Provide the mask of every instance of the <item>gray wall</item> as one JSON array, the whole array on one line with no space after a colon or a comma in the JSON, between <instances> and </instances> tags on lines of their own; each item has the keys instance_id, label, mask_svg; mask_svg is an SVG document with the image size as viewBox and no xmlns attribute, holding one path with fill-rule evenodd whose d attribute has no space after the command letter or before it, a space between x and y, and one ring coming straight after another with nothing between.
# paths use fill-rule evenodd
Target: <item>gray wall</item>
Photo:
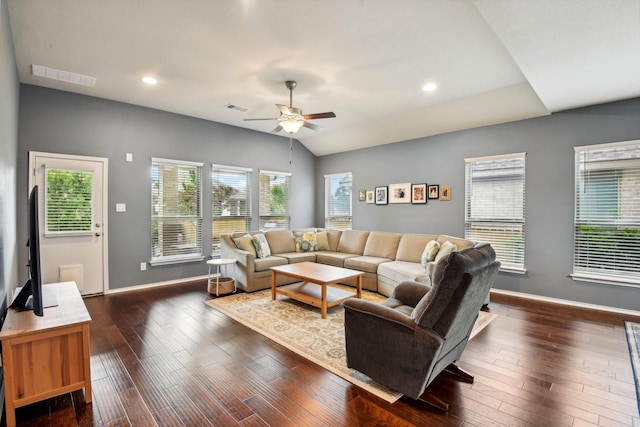
<instances>
[{"instance_id":1,"label":"gray wall","mask_svg":"<svg viewBox=\"0 0 640 427\"><path fill-rule=\"evenodd\" d=\"M510 153L526 152L526 275L500 273L495 288L575 301L635 310L640 310L640 288L634 288L574 281L568 277L572 270L574 163L574 146L640 139L640 98L631 100L562 112L545 117L457 132L350 152L320 157L316 164L316 189L323 189L323 174L352 171L353 175L353 229L464 235L464 158ZM451 201L428 201L427 205L393 205L379 206L357 201L357 189L372 189L377 186L405 182L451 185ZM324 222L323 190L316 193L316 224Z\"/></svg>"},{"instance_id":2,"label":"gray wall","mask_svg":"<svg viewBox=\"0 0 640 427\"><path fill-rule=\"evenodd\" d=\"M293 163L289 164L289 139L217 123L126 104L22 84L20 92L18 171L19 177L18 194L27 196L28 151L37 151L103 157L109 158L109 222L109 272L111 289L159 282L207 274L205 262L179 264L157 267L148 267L148 271L140 271L140 262L150 261L150 204L150 175L151 157L204 162L203 186L204 238L204 253L208 255L211 249L211 216L211 163L240 166L253 168L253 180L252 228L258 228L258 175L260 169L292 172L291 193L292 227L307 227L313 224L315 209L314 201L315 157L298 142L294 140ZM123 213L115 213L115 203L126 203L127 211ZM19 227L25 213L26 205L18 204ZM126 153L133 153L133 162L125 162ZM20 259L26 259L26 250L21 250Z\"/></svg>"},{"instance_id":3,"label":"gray wall","mask_svg":"<svg viewBox=\"0 0 640 427\"><path fill-rule=\"evenodd\" d=\"M18 121L19 85L9 24L6 0L0 0L0 313L4 313L7 294L11 295L16 286L21 286L18 281L18 266L17 241L26 242L27 236L26 229L16 229L16 172L18 141ZM23 206L26 210L26 198L17 199L24 202ZM24 271L25 277L27 272L25 266Z\"/></svg>"}]
</instances>

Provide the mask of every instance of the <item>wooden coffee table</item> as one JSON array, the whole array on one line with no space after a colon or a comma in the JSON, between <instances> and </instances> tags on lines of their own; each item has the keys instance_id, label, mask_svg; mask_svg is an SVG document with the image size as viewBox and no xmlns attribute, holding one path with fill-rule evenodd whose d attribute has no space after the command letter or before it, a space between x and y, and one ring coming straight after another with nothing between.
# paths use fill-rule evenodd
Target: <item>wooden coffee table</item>
<instances>
[{"instance_id":1,"label":"wooden coffee table","mask_svg":"<svg viewBox=\"0 0 640 427\"><path fill-rule=\"evenodd\" d=\"M309 262L303 262L279 266L271 267L272 273L272 300L276 300L276 295L280 294L321 309L321 316L324 320L327 315L327 309L335 306L352 297L361 298L363 272L334 266ZM344 281L357 276L357 286L355 292L345 291L328 285ZM302 282L276 287L276 279L277 273L302 280Z\"/></svg>"}]
</instances>

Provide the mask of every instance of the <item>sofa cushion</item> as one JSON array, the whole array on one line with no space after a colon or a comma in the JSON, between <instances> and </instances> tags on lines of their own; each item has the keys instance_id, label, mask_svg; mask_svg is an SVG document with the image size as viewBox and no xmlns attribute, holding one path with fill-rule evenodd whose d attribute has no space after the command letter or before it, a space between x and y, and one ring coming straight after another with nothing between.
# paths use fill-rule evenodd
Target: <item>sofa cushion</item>
<instances>
[{"instance_id":1,"label":"sofa cushion","mask_svg":"<svg viewBox=\"0 0 640 427\"><path fill-rule=\"evenodd\" d=\"M288 264L288 260L286 258L275 256L271 256L264 258L255 258L255 272L263 271L267 271L271 268L269 267L284 265Z\"/></svg>"},{"instance_id":2,"label":"sofa cushion","mask_svg":"<svg viewBox=\"0 0 640 427\"><path fill-rule=\"evenodd\" d=\"M452 243L449 241L445 241L445 242L441 244L440 248L436 255L434 260L436 263L441 259L451 253L458 250L457 246Z\"/></svg>"},{"instance_id":3,"label":"sofa cushion","mask_svg":"<svg viewBox=\"0 0 640 427\"><path fill-rule=\"evenodd\" d=\"M263 234L256 234L252 236L252 241L255 247L256 254L258 258L265 258L271 255L271 251L268 242Z\"/></svg>"},{"instance_id":4,"label":"sofa cushion","mask_svg":"<svg viewBox=\"0 0 640 427\"><path fill-rule=\"evenodd\" d=\"M326 231L320 231L316 233L316 237L317 249L319 251L326 251L330 250L329 240L328 239L328 235Z\"/></svg>"},{"instance_id":5,"label":"sofa cushion","mask_svg":"<svg viewBox=\"0 0 640 427\"><path fill-rule=\"evenodd\" d=\"M393 261L389 258L376 257L368 256L356 256L354 257L344 259L344 267L356 270L361 271L372 273L377 273L378 266L383 263Z\"/></svg>"},{"instance_id":6,"label":"sofa cushion","mask_svg":"<svg viewBox=\"0 0 640 427\"><path fill-rule=\"evenodd\" d=\"M341 236L342 234L342 230L324 229L319 229L318 232L326 232L327 234L327 238L329 246L329 251L337 251L337 247Z\"/></svg>"},{"instance_id":7,"label":"sofa cushion","mask_svg":"<svg viewBox=\"0 0 640 427\"><path fill-rule=\"evenodd\" d=\"M424 282L427 278L424 267L419 263L403 261L394 261L382 263L378 266L377 274L380 276L384 276L398 283L409 280L414 281Z\"/></svg>"},{"instance_id":8,"label":"sofa cushion","mask_svg":"<svg viewBox=\"0 0 640 427\"><path fill-rule=\"evenodd\" d=\"M256 251L255 246L252 240L252 236L249 234L245 234L245 235L234 237L233 240L237 248L249 252L255 256L257 255Z\"/></svg>"},{"instance_id":9,"label":"sofa cushion","mask_svg":"<svg viewBox=\"0 0 640 427\"><path fill-rule=\"evenodd\" d=\"M344 263L345 259L358 256L360 256L356 254L352 254L339 252L325 251L321 252L316 252L316 262L329 265L332 265L340 267L344 267Z\"/></svg>"},{"instance_id":10,"label":"sofa cushion","mask_svg":"<svg viewBox=\"0 0 640 427\"><path fill-rule=\"evenodd\" d=\"M442 245L444 242L448 241L456 246L458 251L461 251L470 247L474 247L476 244L476 242L465 239L455 237L446 235L441 235L437 237L438 242Z\"/></svg>"},{"instance_id":11,"label":"sofa cushion","mask_svg":"<svg viewBox=\"0 0 640 427\"><path fill-rule=\"evenodd\" d=\"M295 247L293 231L289 230L276 230L272 231L265 232L265 236L268 242L271 249L272 254L276 254L296 251Z\"/></svg>"},{"instance_id":12,"label":"sofa cushion","mask_svg":"<svg viewBox=\"0 0 640 427\"><path fill-rule=\"evenodd\" d=\"M364 249L369 233L368 231L344 230L341 234L336 251L342 253L362 255L364 251Z\"/></svg>"},{"instance_id":13,"label":"sofa cushion","mask_svg":"<svg viewBox=\"0 0 640 427\"><path fill-rule=\"evenodd\" d=\"M433 241L428 242L422 254L421 260L421 264L426 267L428 263L434 261L437 254L440 248L440 244L435 240L431 240Z\"/></svg>"},{"instance_id":14,"label":"sofa cushion","mask_svg":"<svg viewBox=\"0 0 640 427\"><path fill-rule=\"evenodd\" d=\"M365 256L384 258L394 260L395 258L401 236L400 234L386 232L374 231L369 233L364 249L363 254Z\"/></svg>"},{"instance_id":15,"label":"sofa cushion","mask_svg":"<svg viewBox=\"0 0 640 427\"><path fill-rule=\"evenodd\" d=\"M316 262L316 257L315 252L292 252L288 253L281 253L277 255L287 259L289 264L291 264L306 261L312 262Z\"/></svg>"},{"instance_id":16,"label":"sofa cushion","mask_svg":"<svg viewBox=\"0 0 640 427\"><path fill-rule=\"evenodd\" d=\"M427 243L432 240L436 240L437 236L420 234L406 233L401 237L396 255L395 260L400 261L414 262L420 264L421 262L421 256Z\"/></svg>"},{"instance_id":17,"label":"sofa cushion","mask_svg":"<svg viewBox=\"0 0 640 427\"><path fill-rule=\"evenodd\" d=\"M314 231L312 232L294 232L294 238L295 248L296 252L310 252L317 251L317 241L316 232Z\"/></svg>"}]
</instances>

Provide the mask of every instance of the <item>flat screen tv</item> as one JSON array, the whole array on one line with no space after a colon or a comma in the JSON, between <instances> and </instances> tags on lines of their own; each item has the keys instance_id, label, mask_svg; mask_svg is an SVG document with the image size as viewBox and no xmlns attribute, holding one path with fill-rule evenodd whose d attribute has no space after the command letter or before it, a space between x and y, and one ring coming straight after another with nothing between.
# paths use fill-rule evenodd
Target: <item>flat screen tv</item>
<instances>
[{"instance_id":1,"label":"flat screen tv","mask_svg":"<svg viewBox=\"0 0 640 427\"><path fill-rule=\"evenodd\" d=\"M11 307L17 307L20 311L27 310L33 310L34 314L38 316L43 316L44 312L44 307L42 290L39 233L38 185L37 185L32 188L29 198L28 216L29 230L28 240L29 254L29 260L28 264L29 270L29 279L12 302Z\"/></svg>"}]
</instances>

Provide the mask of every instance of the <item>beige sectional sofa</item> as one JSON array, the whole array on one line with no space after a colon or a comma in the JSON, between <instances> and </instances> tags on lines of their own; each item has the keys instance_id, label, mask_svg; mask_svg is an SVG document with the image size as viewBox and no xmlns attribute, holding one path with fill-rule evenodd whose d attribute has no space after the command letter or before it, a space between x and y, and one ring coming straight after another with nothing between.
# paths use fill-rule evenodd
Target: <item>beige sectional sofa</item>
<instances>
[{"instance_id":1,"label":"beige sectional sofa","mask_svg":"<svg viewBox=\"0 0 640 427\"><path fill-rule=\"evenodd\" d=\"M430 284L432 280L430 276L437 259L424 266L421 261L427 243L434 240L442 244L449 241L458 250L476 246L476 242L445 235L432 235L409 233L401 234L381 231L335 230L310 228L306 229L226 234L221 236L221 257L237 260L235 277L238 287L248 292L269 288L271 284L271 271L269 267L305 261L315 262L363 271L363 289L376 291L386 296L391 296L396 286L403 281L410 280ZM269 255L257 252L251 238L257 234L263 234L268 245ZM282 275L277 275L278 285L290 283L296 280ZM302 243L304 233L316 239L317 248L307 241Z\"/></svg>"}]
</instances>

